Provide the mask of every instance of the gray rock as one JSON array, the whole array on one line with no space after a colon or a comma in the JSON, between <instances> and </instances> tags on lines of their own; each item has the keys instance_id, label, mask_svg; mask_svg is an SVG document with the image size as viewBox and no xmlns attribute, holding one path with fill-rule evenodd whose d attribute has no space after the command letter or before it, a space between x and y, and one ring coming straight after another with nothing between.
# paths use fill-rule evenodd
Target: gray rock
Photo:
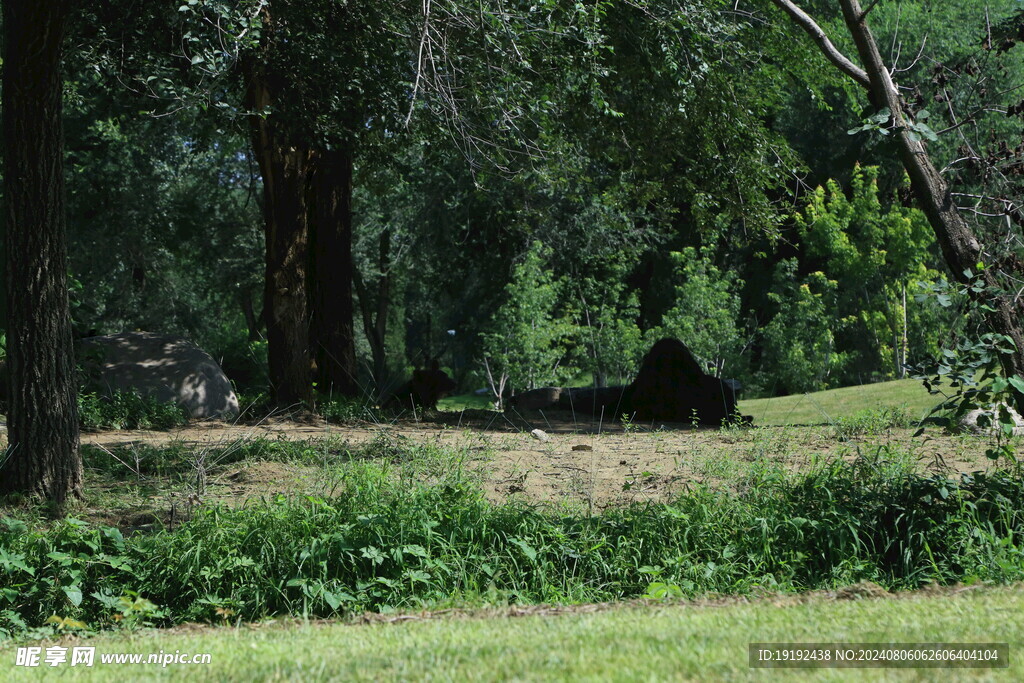
<instances>
[{"instance_id":1,"label":"gray rock","mask_svg":"<svg viewBox=\"0 0 1024 683\"><path fill-rule=\"evenodd\" d=\"M970 411L961 418L959 425L961 430L977 434L992 435L998 433L999 410L1005 407L1014 424L1013 435L1019 435L1024 434L1024 418L1013 408L1004 404L986 409L979 408Z\"/></svg>"},{"instance_id":2,"label":"gray rock","mask_svg":"<svg viewBox=\"0 0 1024 683\"><path fill-rule=\"evenodd\" d=\"M76 356L83 371L86 388L109 395L116 391L131 391L163 402L176 403L187 409L193 418L232 417L239 413L238 400L226 375L210 355L187 339L144 332L129 332L78 340L76 344Z\"/></svg>"}]
</instances>

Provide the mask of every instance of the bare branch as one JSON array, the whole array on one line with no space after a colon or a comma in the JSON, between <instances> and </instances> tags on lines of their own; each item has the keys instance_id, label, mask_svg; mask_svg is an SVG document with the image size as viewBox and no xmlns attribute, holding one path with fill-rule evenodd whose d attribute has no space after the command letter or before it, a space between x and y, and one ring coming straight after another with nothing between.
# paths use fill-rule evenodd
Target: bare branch
<instances>
[{"instance_id":1,"label":"bare branch","mask_svg":"<svg viewBox=\"0 0 1024 683\"><path fill-rule=\"evenodd\" d=\"M920 48L917 54L911 63L906 68L898 68L895 63L891 71L892 74L908 71L914 67L920 60L924 51L928 36L926 34L922 40Z\"/></svg>"},{"instance_id":2,"label":"bare branch","mask_svg":"<svg viewBox=\"0 0 1024 683\"><path fill-rule=\"evenodd\" d=\"M417 59L416 76L412 93L410 100L409 110L404 123L405 127L408 127L413 113L421 81L424 63L424 49L427 43L430 30L430 11L431 7L430 0L424 0L423 5L423 27L419 44Z\"/></svg>"},{"instance_id":3,"label":"bare branch","mask_svg":"<svg viewBox=\"0 0 1024 683\"><path fill-rule=\"evenodd\" d=\"M771 0L779 7L788 14L802 28L809 34L829 61L867 90L871 87L870 79L865 71L857 66L834 46L822 28L807 14L790 0Z\"/></svg>"},{"instance_id":4,"label":"bare branch","mask_svg":"<svg viewBox=\"0 0 1024 683\"><path fill-rule=\"evenodd\" d=\"M878 2L878 0L872 0L867 8L863 9L860 16L862 20L869 14Z\"/></svg>"}]
</instances>

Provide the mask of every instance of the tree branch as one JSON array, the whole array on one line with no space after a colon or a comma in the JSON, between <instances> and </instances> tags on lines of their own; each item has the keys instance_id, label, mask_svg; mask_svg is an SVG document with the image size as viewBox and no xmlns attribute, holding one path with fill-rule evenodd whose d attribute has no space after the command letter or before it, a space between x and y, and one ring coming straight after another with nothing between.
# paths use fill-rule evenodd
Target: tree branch
<instances>
[{"instance_id":1,"label":"tree branch","mask_svg":"<svg viewBox=\"0 0 1024 683\"><path fill-rule=\"evenodd\" d=\"M834 46L822 28L807 14L790 0L771 0L788 15L802 28L809 34L829 61L833 63L838 69L849 76L866 89L870 90L871 86L870 80L866 72L857 66Z\"/></svg>"}]
</instances>

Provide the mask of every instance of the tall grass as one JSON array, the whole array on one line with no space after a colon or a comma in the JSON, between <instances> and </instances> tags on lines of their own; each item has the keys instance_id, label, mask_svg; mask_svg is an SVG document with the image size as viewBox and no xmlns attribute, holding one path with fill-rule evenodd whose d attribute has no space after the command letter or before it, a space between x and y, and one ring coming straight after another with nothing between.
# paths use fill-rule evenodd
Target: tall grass
<instances>
[{"instance_id":1,"label":"tall grass","mask_svg":"<svg viewBox=\"0 0 1024 683\"><path fill-rule=\"evenodd\" d=\"M498 505L487 502L473 476L462 467L461 454L438 446L422 447L388 441L370 447L391 449L385 458L361 459L349 455L333 463L338 483L331 498L278 496L237 509L211 507L175 530L124 538L120 531L69 520L36 532L11 519L0 523L0 628L12 634L37 625L53 614L78 618L95 627L110 622L118 596L140 595L161 608L153 617L164 623L194 620L253 619L276 614L320 615L441 605L603 601L642 596L654 582L678 594L741 593L760 588L794 592L871 580L890 588L912 588L930 582L980 581L999 582L1024 579L1024 489L1019 474L976 474L955 479L914 475L883 448L851 465L827 461L808 473L792 474L765 463L729 492L694 486L669 504L639 504L594 516L568 515L516 502Z\"/></svg>"}]
</instances>

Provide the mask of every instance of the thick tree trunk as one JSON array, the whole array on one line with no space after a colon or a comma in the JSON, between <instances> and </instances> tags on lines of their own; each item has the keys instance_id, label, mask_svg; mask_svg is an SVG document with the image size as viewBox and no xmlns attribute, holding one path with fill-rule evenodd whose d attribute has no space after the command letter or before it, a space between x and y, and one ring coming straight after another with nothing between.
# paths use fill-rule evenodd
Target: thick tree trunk
<instances>
[{"instance_id":1,"label":"thick tree trunk","mask_svg":"<svg viewBox=\"0 0 1024 683\"><path fill-rule=\"evenodd\" d=\"M986 261L981 243L958 209L948 187L929 157L922 141L914 139L903 103L866 22L864 13L858 0L840 0L844 18L870 82L870 92L875 105L888 107L891 111L900 158L910 178L913 192L932 227L952 276L961 282L967 282L966 271L978 272L978 264ZM993 330L1012 339L1017 350L1014 355L1003 358L1003 369L1007 376L1024 376L1024 331L1021 307L1005 295L997 298L994 312L989 315L989 323ZM999 290L1003 290L993 269L986 268L983 273L987 286Z\"/></svg>"},{"instance_id":2,"label":"thick tree trunk","mask_svg":"<svg viewBox=\"0 0 1024 683\"><path fill-rule=\"evenodd\" d=\"M315 379L320 390L334 395L357 396L360 390L357 383L353 319L352 194L353 159L350 149L335 149L319 152L315 158L315 168L312 176L309 237L310 241L309 290L311 313L311 343L316 366Z\"/></svg>"},{"instance_id":3,"label":"thick tree trunk","mask_svg":"<svg viewBox=\"0 0 1024 683\"><path fill-rule=\"evenodd\" d=\"M67 281L67 255L64 206L61 49L69 2L6 0L3 4L3 85L4 175L6 202L7 367L9 379L8 453L0 458L0 493L19 492L52 500L60 510L71 496L81 497L82 465L78 451L79 439L75 370Z\"/></svg>"},{"instance_id":4,"label":"thick tree trunk","mask_svg":"<svg viewBox=\"0 0 1024 683\"><path fill-rule=\"evenodd\" d=\"M311 151L289 145L270 114L250 116L253 149L263 177L266 255L264 313L267 330L269 375L273 402L283 406L313 402L313 381L310 348L310 311L308 293L308 226L307 187L313 163ZM272 97L266 76L258 65L248 64L247 104L250 112L262 112L272 104Z\"/></svg>"}]
</instances>

